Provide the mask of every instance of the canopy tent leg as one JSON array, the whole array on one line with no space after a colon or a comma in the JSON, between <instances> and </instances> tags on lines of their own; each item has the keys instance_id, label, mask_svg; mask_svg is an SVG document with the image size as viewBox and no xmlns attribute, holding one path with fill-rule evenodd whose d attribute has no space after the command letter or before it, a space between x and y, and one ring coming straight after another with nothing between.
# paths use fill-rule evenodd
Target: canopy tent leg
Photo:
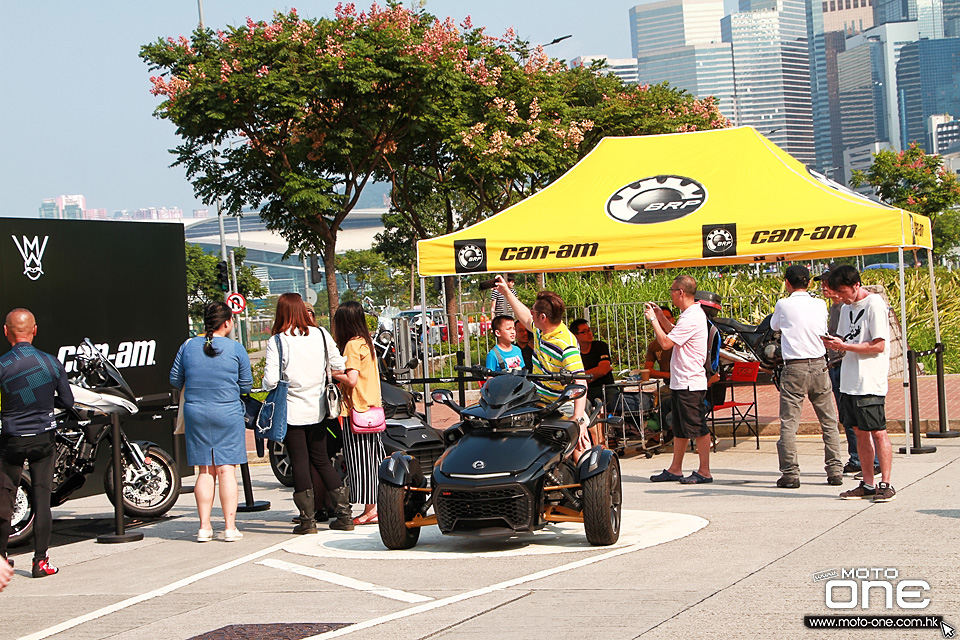
<instances>
[{"instance_id":1,"label":"canopy tent leg","mask_svg":"<svg viewBox=\"0 0 960 640\"><path fill-rule=\"evenodd\" d=\"M950 431L945 390L943 355L944 346L941 338L936 285L932 250L928 249L928 266L931 296L934 319L937 351L936 355L939 422L939 431L928 432L924 435L933 438L950 438L960 436L960 431Z\"/></svg>"},{"instance_id":2,"label":"canopy tent leg","mask_svg":"<svg viewBox=\"0 0 960 640\"><path fill-rule=\"evenodd\" d=\"M911 451L911 427L916 428L916 425L911 425L908 377L909 373L908 362L908 345L906 319L905 280L904 253L903 247L898 248L899 268L900 302L901 309L900 314L902 344L903 375L904 409L905 435L906 439L905 446L899 450L909 458Z\"/></svg>"},{"instance_id":3,"label":"canopy tent leg","mask_svg":"<svg viewBox=\"0 0 960 640\"><path fill-rule=\"evenodd\" d=\"M420 281L421 330L421 359L423 371L423 376L425 379L430 377L428 352L429 332L429 327L427 318L426 301L426 278L421 276ZM432 424L431 419L431 406L430 387L429 383L424 383L424 413L427 424Z\"/></svg>"}]
</instances>

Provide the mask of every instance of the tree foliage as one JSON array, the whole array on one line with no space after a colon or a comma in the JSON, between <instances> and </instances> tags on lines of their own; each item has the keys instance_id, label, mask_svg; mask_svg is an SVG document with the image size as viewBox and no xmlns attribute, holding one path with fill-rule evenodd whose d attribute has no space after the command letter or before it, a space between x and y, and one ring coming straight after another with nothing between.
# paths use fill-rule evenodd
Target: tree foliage
<instances>
[{"instance_id":1,"label":"tree foliage","mask_svg":"<svg viewBox=\"0 0 960 640\"><path fill-rule=\"evenodd\" d=\"M225 294L218 285L217 266L220 256L205 251L196 244L185 243L188 312L191 318L202 323L205 306L213 301L222 300ZM251 268L242 264L246 256L246 248L238 247L234 250L239 291L247 300L267 296L268 290L254 274Z\"/></svg>"},{"instance_id":2,"label":"tree foliage","mask_svg":"<svg viewBox=\"0 0 960 640\"><path fill-rule=\"evenodd\" d=\"M942 254L960 245L960 215L955 208L960 202L960 185L955 174L943 165L942 157L935 155L928 155L914 142L908 149L901 151L883 150L874 155L874 162L866 172L854 170L850 185L857 187L866 184L873 186L882 200L894 206L929 217L931 222L934 251Z\"/></svg>"}]
</instances>

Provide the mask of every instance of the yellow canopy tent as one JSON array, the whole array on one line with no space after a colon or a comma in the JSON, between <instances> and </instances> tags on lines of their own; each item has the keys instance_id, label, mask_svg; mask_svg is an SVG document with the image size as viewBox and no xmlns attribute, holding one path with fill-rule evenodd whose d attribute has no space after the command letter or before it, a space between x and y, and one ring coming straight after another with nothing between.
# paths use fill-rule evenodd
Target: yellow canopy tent
<instances>
[{"instance_id":1,"label":"yellow canopy tent","mask_svg":"<svg viewBox=\"0 0 960 640\"><path fill-rule=\"evenodd\" d=\"M926 217L869 200L809 169L749 126L711 131L623 138L605 138L587 156L549 187L492 217L458 232L417 242L418 265L420 277L488 273L667 268L816 259L899 251L902 335L906 338L903 257L904 249L932 249L931 224ZM932 263L928 260L938 345L941 341ZM907 363L904 348L904 394L906 403ZM421 279L421 298L426 291ZM910 427L907 421L908 454Z\"/></svg>"},{"instance_id":2,"label":"yellow canopy tent","mask_svg":"<svg viewBox=\"0 0 960 640\"><path fill-rule=\"evenodd\" d=\"M607 138L568 172L544 190L490 218L463 230L418 242L419 274L425 276L492 272L555 271L678 267L809 259L895 251L901 248L932 248L929 219L873 201L813 173L751 127L711 131L625 138Z\"/></svg>"}]
</instances>

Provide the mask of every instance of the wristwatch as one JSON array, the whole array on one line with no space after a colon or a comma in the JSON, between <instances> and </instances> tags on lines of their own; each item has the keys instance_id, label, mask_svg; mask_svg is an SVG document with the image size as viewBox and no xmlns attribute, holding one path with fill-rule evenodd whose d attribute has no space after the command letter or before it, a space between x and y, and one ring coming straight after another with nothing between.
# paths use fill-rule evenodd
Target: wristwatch
<instances>
[{"instance_id":1,"label":"wristwatch","mask_svg":"<svg viewBox=\"0 0 960 640\"><path fill-rule=\"evenodd\" d=\"M579 425L583 426L587 424L587 420L585 416L581 416L576 420Z\"/></svg>"}]
</instances>

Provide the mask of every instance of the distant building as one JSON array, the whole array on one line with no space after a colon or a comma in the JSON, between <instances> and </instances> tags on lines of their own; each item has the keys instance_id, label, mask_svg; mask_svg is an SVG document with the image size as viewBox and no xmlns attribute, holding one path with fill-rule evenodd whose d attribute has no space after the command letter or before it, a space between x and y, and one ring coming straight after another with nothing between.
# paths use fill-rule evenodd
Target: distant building
<instances>
[{"instance_id":1,"label":"distant building","mask_svg":"<svg viewBox=\"0 0 960 640\"><path fill-rule=\"evenodd\" d=\"M878 26L886 24L910 21L918 21L919 38L938 39L944 37L944 12L942 0L874 0L874 25ZM956 8L951 5L951 12L955 12Z\"/></svg>"},{"instance_id":2,"label":"distant building","mask_svg":"<svg viewBox=\"0 0 960 640\"><path fill-rule=\"evenodd\" d=\"M928 141L926 123L932 115L948 114L956 118L960 117L960 37L935 40L921 40L907 44L902 47L896 69L896 75L900 110L902 114L900 135L905 147L907 142L916 142L924 146Z\"/></svg>"},{"instance_id":3,"label":"distant building","mask_svg":"<svg viewBox=\"0 0 960 640\"><path fill-rule=\"evenodd\" d=\"M882 128L886 131L887 139L893 149L901 150L904 146L901 140L901 115L897 85L897 65L904 47L918 39L918 23L914 21L878 25L846 40L846 55L859 47L874 47L871 43L878 42L882 50L882 61L883 67L880 88L884 94L883 100L886 122ZM838 67L840 57L838 53Z\"/></svg>"},{"instance_id":4,"label":"distant building","mask_svg":"<svg viewBox=\"0 0 960 640\"><path fill-rule=\"evenodd\" d=\"M805 164L814 165L815 155L806 9L803 0L740 0L741 12L725 16L721 22L722 40L731 43L736 98L734 116L737 124L753 126L780 147Z\"/></svg>"},{"instance_id":5,"label":"distant building","mask_svg":"<svg viewBox=\"0 0 960 640\"><path fill-rule=\"evenodd\" d=\"M604 55L596 55L592 56L583 56L573 59L570 64L571 67L577 67L581 66L588 67L595 61L604 61L607 66L607 72L618 77L626 84L637 84L637 58L632 58L616 59L608 57Z\"/></svg>"},{"instance_id":6,"label":"distant building","mask_svg":"<svg viewBox=\"0 0 960 640\"><path fill-rule=\"evenodd\" d=\"M194 209L192 212L193 218L198 219L204 219L209 217L209 209Z\"/></svg>"},{"instance_id":7,"label":"distant building","mask_svg":"<svg viewBox=\"0 0 960 640\"><path fill-rule=\"evenodd\" d=\"M888 108L884 86L884 48L879 39L869 39L862 44L837 55L839 100L841 120L842 144L844 148L857 147L880 141L889 142L891 137L888 128Z\"/></svg>"},{"instance_id":8,"label":"distant building","mask_svg":"<svg viewBox=\"0 0 960 640\"><path fill-rule=\"evenodd\" d=\"M83 219L86 207L84 195L62 195L56 198L43 200L39 212L40 218L57 219Z\"/></svg>"},{"instance_id":9,"label":"distant building","mask_svg":"<svg viewBox=\"0 0 960 640\"><path fill-rule=\"evenodd\" d=\"M873 0L824 0L822 4L823 22L823 32L841 31L848 36L861 32L874 26L874 17Z\"/></svg>"},{"instance_id":10,"label":"distant building","mask_svg":"<svg viewBox=\"0 0 960 640\"><path fill-rule=\"evenodd\" d=\"M927 128L931 133L926 149L932 154L942 154L955 151L960 143L960 120L955 120L950 114L938 114L928 118Z\"/></svg>"},{"instance_id":11,"label":"distant building","mask_svg":"<svg viewBox=\"0 0 960 640\"><path fill-rule=\"evenodd\" d=\"M722 42L720 23L723 13L723 0L667 0L630 8L630 27L634 54L637 58L637 76L640 84L657 84L668 81L671 87L682 89L699 98L714 96L717 100L719 109L731 122L738 124L735 115L733 61L730 43Z\"/></svg>"},{"instance_id":12,"label":"distant building","mask_svg":"<svg viewBox=\"0 0 960 640\"><path fill-rule=\"evenodd\" d=\"M83 219L92 220L104 220L108 218L107 211L105 208L89 208L84 210L83 215Z\"/></svg>"},{"instance_id":13,"label":"distant building","mask_svg":"<svg viewBox=\"0 0 960 640\"><path fill-rule=\"evenodd\" d=\"M851 177L853 170L867 171L873 163L874 155L882 150L887 150L891 149L891 145L887 142L875 142L855 147L851 147L844 150L843 157L843 168L846 175ZM868 184L865 184L855 190L868 197L876 198L875 188Z\"/></svg>"}]
</instances>

